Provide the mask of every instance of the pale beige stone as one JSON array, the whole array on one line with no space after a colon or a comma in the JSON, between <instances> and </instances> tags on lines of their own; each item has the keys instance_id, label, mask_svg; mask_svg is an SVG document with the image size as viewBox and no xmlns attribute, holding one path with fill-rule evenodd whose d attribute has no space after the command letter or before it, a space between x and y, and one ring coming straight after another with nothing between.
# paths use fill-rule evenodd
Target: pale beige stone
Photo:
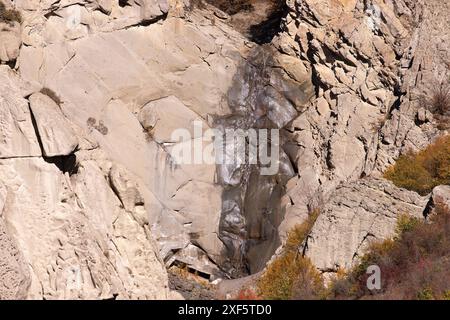
<instances>
[{"instance_id":1,"label":"pale beige stone","mask_svg":"<svg viewBox=\"0 0 450 320\"><path fill-rule=\"evenodd\" d=\"M78 145L78 138L61 111L60 106L47 95L40 93L35 93L29 98L32 115L36 124L37 133L42 144L43 150L42 149L43 155L47 157L62 156L68 155L76 149Z\"/></svg>"},{"instance_id":2,"label":"pale beige stone","mask_svg":"<svg viewBox=\"0 0 450 320\"><path fill-rule=\"evenodd\" d=\"M19 23L15 22L13 24L7 23L0 23L0 62L8 62L16 59L19 55L19 49L22 43L21 38L21 31Z\"/></svg>"}]
</instances>

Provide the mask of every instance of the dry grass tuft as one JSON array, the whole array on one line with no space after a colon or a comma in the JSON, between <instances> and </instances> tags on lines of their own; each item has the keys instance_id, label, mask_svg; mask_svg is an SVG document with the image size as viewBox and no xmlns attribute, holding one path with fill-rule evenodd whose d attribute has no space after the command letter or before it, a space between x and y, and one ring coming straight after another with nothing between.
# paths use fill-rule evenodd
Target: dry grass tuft
<instances>
[{"instance_id":1,"label":"dry grass tuft","mask_svg":"<svg viewBox=\"0 0 450 320\"><path fill-rule=\"evenodd\" d=\"M396 186L415 191L422 195L428 194L435 186L443 184L450 184L450 136L444 136L439 139L422 151L418 153L414 153L410 152L404 155L400 156L395 165L388 169L385 174L385 178L391 180Z\"/></svg>"},{"instance_id":2,"label":"dry grass tuft","mask_svg":"<svg viewBox=\"0 0 450 320\"><path fill-rule=\"evenodd\" d=\"M432 112L437 122L438 129L442 130L446 130L450 128L450 82L443 81L438 84L434 86L429 96L424 98L424 103L428 109Z\"/></svg>"},{"instance_id":3,"label":"dry grass tuft","mask_svg":"<svg viewBox=\"0 0 450 320\"><path fill-rule=\"evenodd\" d=\"M275 300L300 299L313 299L322 295L325 291L322 276L308 258L302 256L299 251L301 244L305 241L313 226L319 214L319 210L314 210L305 222L296 226L290 231L285 245L282 254L273 261L268 267L258 282L258 293L261 298Z\"/></svg>"}]
</instances>

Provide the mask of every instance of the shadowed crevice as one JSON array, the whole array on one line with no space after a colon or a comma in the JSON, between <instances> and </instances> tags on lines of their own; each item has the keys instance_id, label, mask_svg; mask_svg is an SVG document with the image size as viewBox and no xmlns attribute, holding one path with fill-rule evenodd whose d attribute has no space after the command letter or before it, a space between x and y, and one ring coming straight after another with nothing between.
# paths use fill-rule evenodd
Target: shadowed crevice
<instances>
[{"instance_id":1,"label":"shadowed crevice","mask_svg":"<svg viewBox=\"0 0 450 320\"><path fill-rule=\"evenodd\" d=\"M288 9L285 0L205 0L205 1L230 15L230 24L237 30L254 42L260 44L270 43L275 35L281 32L282 19L288 14Z\"/></svg>"}]
</instances>

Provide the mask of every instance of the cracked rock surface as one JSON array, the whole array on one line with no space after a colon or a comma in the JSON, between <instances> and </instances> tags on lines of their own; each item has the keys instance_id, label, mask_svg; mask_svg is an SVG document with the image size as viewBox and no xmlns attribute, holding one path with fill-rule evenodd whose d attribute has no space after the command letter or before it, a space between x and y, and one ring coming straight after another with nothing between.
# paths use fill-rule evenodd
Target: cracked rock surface
<instances>
[{"instance_id":1,"label":"cracked rock surface","mask_svg":"<svg viewBox=\"0 0 450 320\"><path fill-rule=\"evenodd\" d=\"M51 1L14 0L10 4L22 13L23 23L0 24L0 299L157 299L182 298L172 288L192 285L180 278L170 286L166 268L181 266L209 280L261 272L292 227L303 222L311 210L320 206L322 212L302 248L321 271L330 272L353 265L371 241L393 236L398 215L405 213L421 218L432 203L450 199L448 186L436 187L430 198L397 188L380 176L403 153L425 147L439 135L436 120L422 100L435 84L449 79L449 1L383 0L288 0L271 10L261 1L251 1L256 11L224 12L208 3L196 6L188 0L79 0ZM213 164L178 164L171 153L181 144L171 134L178 129L194 134L194 121L205 130L213 128L279 128L282 139L280 154L281 169L275 176L262 176L258 166L217 166ZM253 17L261 29L238 28L235 24ZM275 31L273 39L251 38L268 30Z\"/></svg>"},{"instance_id":2,"label":"cracked rock surface","mask_svg":"<svg viewBox=\"0 0 450 320\"><path fill-rule=\"evenodd\" d=\"M293 226L289 221L291 215L295 221L308 211L308 204L317 202L317 196L321 195L325 200L341 183L355 181L365 176L379 176L401 154L409 150L417 151L431 142L439 133L434 123L428 121L419 92L424 93L426 83L432 83L449 77L447 50L427 50L428 58L423 56L426 47L443 47L448 33L447 10L439 10L440 3L445 9L449 5L436 1L358 1L330 0L324 1L298 0L288 2L290 11L285 24L285 31L274 40L274 44L282 51L303 61L311 70L317 93L307 109L292 122L290 130L293 134L289 154L299 173L289 182L285 201L287 208L286 218L281 227L285 231ZM423 122L416 122L418 112L422 114ZM430 37L431 32L439 33L440 37Z\"/></svg>"},{"instance_id":3,"label":"cracked rock surface","mask_svg":"<svg viewBox=\"0 0 450 320\"><path fill-rule=\"evenodd\" d=\"M385 180L367 178L351 183L344 184L336 189L328 203L324 206L321 214L317 220L303 247L304 252L312 259L317 267L323 271L336 271L340 268L346 269L350 268L356 259L363 254L370 241L386 239L392 237L395 233L397 218L402 214L408 214L422 220L424 209L428 201L428 197L420 197L417 193L397 188Z\"/></svg>"}]
</instances>

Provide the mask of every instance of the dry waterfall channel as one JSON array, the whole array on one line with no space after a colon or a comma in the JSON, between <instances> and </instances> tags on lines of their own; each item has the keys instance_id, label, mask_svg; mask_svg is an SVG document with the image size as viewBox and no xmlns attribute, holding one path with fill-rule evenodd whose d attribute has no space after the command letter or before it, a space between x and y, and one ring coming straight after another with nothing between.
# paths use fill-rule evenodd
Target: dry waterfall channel
<instances>
[{"instance_id":1,"label":"dry waterfall channel","mask_svg":"<svg viewBox=\"0 0 450 320\"><path fill-rule=\"evenodd\" d=\"M286 98L286 94L305 94L286 81L276 72L273 59L273 52L264 47L256 47L239 69L234 78L234 82L227 95L228 103L233 113L224 117L216 119L216 127L224 133L228 130L242 130L248 134L250 128L257 134L259 129L267 130L268 142L260 143L258 147L266 150L269 155L273 152L281 153L273 161L279 161L276 174L265 175L261 173L261 164L238 163L218 165L218 176L220 184L224 187L222 198L222 212L219 230L221 240L225 243L227 260L225 266L231 276L240 276L260 271L280 243L277 228L283 217L281 205L281 198L286 182L296 174L288 157L278 145L271 150L270 129L281 130L298 114L295 106ZM240 148L249 151L252 141L241 142L236 136L224 137L226 144L245 144L241 146L235 145L236 152ZM243 161L248 162L248 158Z\"/></svg>"},{"instance_id":2,"label":"dry waterfall channel","mask_svg":"<svg viewBox=\"0 0 450 320\"><path fill-rule=\"evenodd\" d=\"M8 10L15 8L23 15L20 21L3 22L1 80L2 144L0 168L3 242L1 258L9 272L2 273L2 283L15 283L12 287L1 286L1 297L32 298L167 298L177 294L170 289L166 268L180 266L212 280L218 276L235 277L261 270L278 244L277 227L281 220L280 200L284 183L293 173L286 155L282 153L283 172L276 177L261 177L258 167L226 168L214 165L174 165L170 159L171 133L178 128L192 129L192 121L201 121L205 127L235 128L238 123L245 128L282 128L297 115L295 103L300 104L293 80L280 71L281 62L273 60L271 48L261 48L232 27L228 15L211 6L198 8L176 1L161 0L143 7L134 1L93 3L82 1L65 6L43 2L5 4Z\"/></svg>"},{"instance_id":3,"label":"dry waterfall channel","mask_svg":"<svg viewBox=\"0 0 450 320\"><path fill-rule=\"evenodd\" d=\"M280 244L278 229L284 214L281 202L287 181L296 174L289 157L283 150L283 144L289 139L290 133L284 129L295 118L312 95L311 85L306 79L307 70L303 70L305 79L296 80L286 75L276 58L277 54L271 46L263 44L269 42L279 30L274 30L274 24L281 26L282 13L286 14L283 2L269 2L269 9L265 9L265 15L261 16L250 26L245 27L254 15L253 11L235 12L231 25L240 20L240 30L248 37L261 45L252 44L244 59L238 64L229 89L223 97L230 111L224 115L212 115L212 127L222 133L224 141L223 151L232 144L231 153L246 150L244 163L218 164L216 170L218 184L222 187L220 220L218 230L218 237L224 245L218 260L214 261L219 267L209 274L201 266L198 271L194 268L190 269L209 279L242 277L261 271ZM250 144L248 133L250 129L257 133L259 129L266 130L268 141L258 148L267 148L266 155L277 152L277 173L268 175L261 174L261 164L248 164ZM281 131L281 145L270 151L270 130ZM241 129L245 137L242 141L242 136L225 136L228 129L238 134ZM264 1L255 2L262 5ZM245 24L239 19L245 19Z\"/></svg>"},{"instance_id":4,"label":"dry waterfall channel","mask_svg":"<svg viewBox=\"0 0 450 320\"><path fill-rule=\"evenodd\" d=\"M124 299L217 298L214 280L220 279L229 292L239 287L241 280L262 272L293 227L307 220L312 210L320 207L320 215L300 249L324 275L352 267L372 240L391 238L401 212L421 219L432 202L430 197L396 187L382 175L403 153L421 150L447 131L438 129L437 119L424 103L424 98L434 87L450 79L449 1L431 0L241 0L106 0L48 1L2 0L0 21L0 299ZM203 130L276 130L279 134L279 147L273 148L271 133L263 146L278 157L278 173L263 175L263 164L175 163L171 152L182 144L195 145L194 123L201 123ZM192 141L173 141L172 133L180 128L191 133ZM249 149L252 145L249 138L224 142Z\"/></svg>"}]
</instances>

